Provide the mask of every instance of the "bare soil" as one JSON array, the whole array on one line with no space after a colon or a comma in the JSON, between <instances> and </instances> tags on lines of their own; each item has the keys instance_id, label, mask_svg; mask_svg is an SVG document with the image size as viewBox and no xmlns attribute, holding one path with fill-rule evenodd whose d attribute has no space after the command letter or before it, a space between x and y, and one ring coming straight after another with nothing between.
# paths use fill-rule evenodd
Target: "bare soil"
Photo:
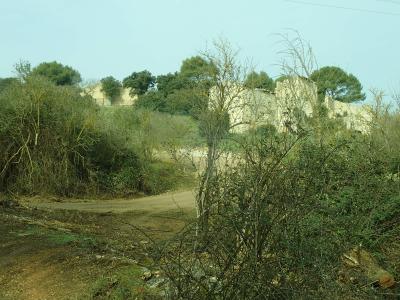
<instances>
[{"instance_id":1,"label":"bare soil","mask_svg":"<svg viewBox=\"0 0 400 300\"><path fill-rule=\"evenodd\" d=\"M113 299L119 285L127 284L133 299L155 299L153 291L148 289L141 278L143 266L150 269L155 267L146 252L151 251L149 242L144 233L156 241L165 240L191 221L194 215L194 193L189 190L156 196L133 199L111 199L107 200L85 199L57 199L52 201L46 198L22 199L20 208L0 208L0 299L31 299L35 300L58 299ZM100 285L104 280L110 282L109 291ZM96 288L102 292L96 292Z\"/></svg>"},{"instance_id":2,"label":"bare soil","mask_svg":"<svg viewBox=\"0 0 400 300\"><path fill-rule=\"evenodd\" d=\"M51 201L38 199L34 201L29 200L24 202L29 206L44 209L49 209L53 210L58 209L76 210L88 212L104 213L109 212L116 213L120 213L132 211L143 211L155 214L162 212L174 210L186 210L194 209L195 200L194 191L179 191L177 192L171 192L159 195L147 197L137 198L101 200L97 199L68 199L55 201Z\"/></svg>"}]
</instances>

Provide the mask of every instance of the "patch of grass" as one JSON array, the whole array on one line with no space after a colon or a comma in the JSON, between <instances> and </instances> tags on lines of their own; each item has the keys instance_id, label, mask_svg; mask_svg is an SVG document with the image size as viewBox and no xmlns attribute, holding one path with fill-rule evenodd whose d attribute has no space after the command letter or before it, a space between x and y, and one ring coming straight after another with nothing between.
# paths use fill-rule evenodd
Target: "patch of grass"
<instances>
[{"instance_id":1,"label":"patch of grass","mask_svg":"<svg viewBox=\"0 0 400 300\"><path fill-rule=\"evenodd\" d=\"M74 242L78 240L78 237L75 235L67 233L57 232L51 232L47 235L47 239L52 243L56 245L63 245L68 244L72 242Z\"/></svg>"},{"instance_id":2,"label":"patch of grass","mask_svg":"<svg viewBox=\"0 0 400 300\"><path fill-rule=\"evenodd\" d=\"M26 229L22 230L14 233L18 236L23 237L27 236L40 237L44 238L52 245L57 246L61 246L73 243L82 248L91 248L96 246L96 240L92 237L84 236L84 235L61 231L49 229L37 226L30 226Z\"/></svg>"},{"instance_id":3,"label":"patch of grass","mask_svg":"<svg viewBox=\"0 0 400 300\"><path fill-rule=\"evenodd\" d=\"M153 217L163 218L168 219L174 219L183 221L188 222L195 221L195 213L194 209L189 211L187 210L170 210L161 212L153 215Z\"/></svg>"},{"instance_id":4,"label":"patch of grass","mask_svg":"<svg viewBox=\"0 0 400 300\"><path fill-rule=\"evenodd\" d=\"M156 289L153 290L146 286L146 285L141 278L143 271L140 266L127 266L125 267L121 267L111 274L101 277L94 283L90 293L90 299L111 299L115 300L136 299L162 299L158 294Z\"/></svg>"}]
</instances>

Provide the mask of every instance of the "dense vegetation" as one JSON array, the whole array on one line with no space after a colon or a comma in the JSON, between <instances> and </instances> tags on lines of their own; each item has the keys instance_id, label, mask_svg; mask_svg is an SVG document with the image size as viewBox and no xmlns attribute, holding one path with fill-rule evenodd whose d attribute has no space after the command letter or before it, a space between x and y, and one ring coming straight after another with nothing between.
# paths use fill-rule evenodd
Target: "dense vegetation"
<instances>
[{"instance_id":1,"label":"dense vegetation","mask_svg":"<svg viewBox=\"0 0 400 300\"><path fill-rule=\"evenodd\" d=\"M400 269L397 258L399 249L398 238L400 231L400 188L398 176L399 154L388 155L393 144L384 148L373 139L350 132L343 132L331 137L320 139L313 134L298 136L274 134L252 136L240 141L244 151L235 161L233 166L218 172L211 183L206 237L202 241L199 252L192 252L197 243L197 226L190 227L165 249L160 250L164 270L173 280L175 297L185 299L308 299L338 298L366 299L374 296L374 290L368 287L368 282L377 281L379 276L371 271L361 271L367 266L359 265L358 273L342 264L343 254L355 248L366 249L379 257L382 265L398 276ZM351 276L364 284L354 285L350 283ZM400 126L398 115L395 123Z\"/></svg>"},{"instance_id":2,"label":"dense vegetation","mask_svg":"<svg viewBox=\"0 0 400 300\"><path fill-rule=\"evenodd\" d=\"M0 92L0 151L2 155L0 159L0 192L29 194L46 193L69 196L78 194L111 193L125 194L138 192L157 193L170 189L187 179L180 166L176 161L161 161L155 155L156 150L165 152L169 149L166 145L177 143L175 132L182 134L178 141L183 141L190 134L196 134L190 121L165 116L156 113L135 111L131 109L121 110L105 110L98 107L91 98L80 94L79 88L72 86L58 86L45 77L32 73L13 81ZM180 131L173 128L179 127Z\"/></svg>"},{"instance_id":3,"label":"dense vegetation","mask_svg":"<svg viewBox=\"0 0 400 300\"><path fill-rule=\"evenodd\" d=\"M279 132L270 125L235 137L236 151L224 156L224 140L231 138L226 129L224 116L230 109L230 98L222 95L233 86L227 78L236 79L235 83L240 84L246 80L228 44L217 44L218 53L209 55L220 69L215 80L218 97L212 100L205 122L207 126L205 134L208 148L206 167L200 179L197 201L197 220L169 242L156 249L155 257L170 280L170 299L366 299L383 298L387 295L398 295L397 290L384 291L389 287L393 288L400 269L397 257L400 250L398 239L400 232L400 156L397 150L400 145L400 111L391 111L382 104L382 94L375 94L376 104L371 110L372 118L368 122L370 131L363 134L346 128L339 119L335 120L320 112L320 102L311 117L292 114L288 116L291 126ZM311 100L299 95L297 101ZM300 61L304 57L294 57Z\"/></svg>"},{"instance_id":4,"label":"dense vegetation","mask_svg":"<svg viewBox=\"0 0 400 300\"><path fill-rule=\"evenodd\" d=\"M381 282L382 274L391 280L400 274L399 254L400 216L400 111L382 105L382 94L375 93L376 105L370 110L369 131L362 134L346 127L340 120L329 119L322 111L322 100L315 108L311 117L288 112L288 126L279 132L271 123L238 135L228 132L236 125L229 122L229 114L235 104L231 95L238 96L242 88L273 90L276 83L265 72L245 74L235 61L234 51L225 43L217 44L217 52L185 59L179 71L155 77L149 71L135 72L123 80L123 85L139 96L135 106L128 108L100 108L76 86L78 78L72 70L56 63L42 64L32 70L21 66L20 78L0 82L0 174L0 192L30 194L44 193L61 195L157 193L171 189L191 179L181 155L182 149L200 146L207 149L205 166L199 179L196 200L197 219L170 241L152 245L153 260L162 268L167 280L166 295L173 299L363 299L382 296L385 282ZM326 67L309 73L317 85L320 99L328 95L339 101L350 102L363 100L365 96L357 79L337 67ZM357 276L343 264L343 254L353 251L372 253L382 267L378 272L359 264ZM115 97L116 90L120 91L121 82L111 77L102 80L104 90L109 97ZM216 98L208 97L211 86L216 89ZM283 80L297 74L286 74L277 80ZM71 80L61 79L67 73Z\"/></svg>"},{"instance_id":5,"label":"dense vegetation","mask_svg":"<svg viewBox=\"0 0 400 300\"><path fill-rule=\"evenodd\" d=\"M142 72L138 74L145 74L154 81L148 87L155 86L155 87L145 92L141 89L139 94L139 98L135 105L140 108L180 115L189 115L197 119L200 112L207 107L208 92L212 84L211 79L216 70L215 66L210 62L199 56L194 56L183 61L179 72L165 74L151 78L149 74Z\"/></svg>"}]
</instances>

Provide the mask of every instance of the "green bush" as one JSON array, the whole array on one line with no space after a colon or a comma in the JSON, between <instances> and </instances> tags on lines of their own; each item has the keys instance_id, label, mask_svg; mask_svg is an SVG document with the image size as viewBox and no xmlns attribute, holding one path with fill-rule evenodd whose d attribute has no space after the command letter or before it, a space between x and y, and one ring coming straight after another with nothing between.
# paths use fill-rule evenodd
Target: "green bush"
<instances>
[{"instance_id":1,"label":"green bush","mask_svg":"<svg viewBox=\"0 0 400 300\"><path fill-rule=\"evenodd\" d=\"M98 184L98 192L104 192L122 194L132 194L141 191L142 171L142 166L143 162L138 155L133 150L120 145L108 137L104 135L90 150L88 153L89 161L95 180Z\"/></svg>"},{"instance_id":2,"label":"green bush","mask_svg":"<svg viewBox=\"0 0 400 300\"><path fill-rule=\"evenodd\" d=\"M60 194L68 194L76 192L81 188L80 183L88 177L85 153L95 142L96 138L93 132L93 119L96 109L90 99L81 97L76 89L71 87L58 87L43 78L30 77L24 82L19 82L14 84L0 95L0 104L3 108L0 113L0 149L3 154L0 160L1 173L0 178L0 189L17 191L26 193L45 192L54 192Z\"/></svg>"},{"instance_id":3,"label":"green bush","mask_svg":"<svg viewBox=\"0 0 400 300\"><path fill-rule=\"evenodd\" d=\"M354 286L349 283L342 284L338 280L343 254L359 245L373 253L382 253L382 249L398 245L400 211L398 182L389 177L391 156L375 155L383 146L370 144L372 136L358 135L350 131L345 131L322 137L311 133L300 137L289 134L257 134L240 139L242 151L237 152L238 157L234 165L219 169L209 186L209 205L207 229L199 234L196 224L175 237L160 261L164 271L173 283L172 293L178 299L258 299L261 294L273 299L307 299L338 298L371 299L376 296L366 281Z\"/></svg>"},{"instance_id":4,"label":"green bush","mask_svg":"<svg viewBox=\"0 0 400 300\"><path fill-rule=\"evenodd\" d=\"M29 75L23 80L17 80L8 85L0 95L0 153L0 191L27 194L54 194L66 196L97 193L128 194L144 191L154 194L172 188L176 185L178 165L160 163L155 152L160 151L168 145L179 147L195 139L195 127L192 123L186 124L186 120L180 120L160 114L145 112L135 112L131 109L127 108L105 110L98 107L90 97L81 96L78 88L69 86L57 86L45 78Z\"/></svg>"},{"instance_id":5,"label":"green bush","mask_svg":"<svg viewBox=\"0 0 400 300\"><path fill-rule=\"evenodd\" d=\"M178 169L176 165L172 163L162 162L156 162L148 165L144 172L143 179L143 188L144 192L151 194L156 194L170 190L176 188L184 179L180 169Z\"/></svg>"}]
</instances>

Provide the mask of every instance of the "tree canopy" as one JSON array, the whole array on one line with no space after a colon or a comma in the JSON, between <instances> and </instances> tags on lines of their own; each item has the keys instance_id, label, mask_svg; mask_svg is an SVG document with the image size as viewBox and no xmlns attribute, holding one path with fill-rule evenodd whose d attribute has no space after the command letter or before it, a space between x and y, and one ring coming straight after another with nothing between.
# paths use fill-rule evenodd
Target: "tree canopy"
<instances>
[{"instance_id":1,"label":"tree canopy","mask_svg":"<svg viewBox=\"0 0 400 300\"><path fill-rule=\"evenodd\" d=\"M352 74L346 72L340 68L335 66L327 66L313 72L310 77L316 84L318 88L318 92L320 99L324 99L325 96L329 96L333 99L339 101L347 103L365 100L366 96L362 91L362 86L358 79Z\"/></svg>"},{"instance_id":2,"label":"tree canopy","mask_svg":"<svg viewBox=\"0 0 400 300\"><path fill-rule=\"evenodd\" d=\"M258 73L254 71L247 75L244 85L248 88L255 88L262 89L270 91L274 91L275 87L275 83L273 79L270 78L266 72L262 71Z\"/></svg>"},{"instance_id":3,"label":"tree canopy","mask_svg":"<svg viewBox=\"0 0 400 300\"><path fill-rule=\"evenodd\" d=\"M139 98L136 104L139 107L148 108L163 112L167 112L173 114L188 114L197 117L199 110L207 106L208 92L212 84L212 80L217 70L214 64L208 60L200 56L194 56L183 60L179 72L169 73L157 76L156 79L152 78L152 87L154 84L157 88L147 93L139 94ZM126 86L125 78L123 86Z\"/></svg>"},{"instance_id":4,"label":"tree canopy","mask_svg":"<svg viewBox=\"0 0 400 300\"><path fill-rule=\"evenodd\" d=\"M160 92L155 90L152 90L147 93L139 96L135 104L136 107L142 108L150 110L162 112L166 112L166 107L165 109L166 104L165 97Z\"/></svg>"},{"instance_id":5,"label":"tree canopy","mask_svg":"<svg viewBox=\"0 0 400 300\"><path fill-rule=\"evenodd\" d=\"M140 72L134 72L130 75L127 77L123 79L123 86L126 88L131 88L131 94L143 95L144 94L152 87L154 86L156 78L150 72L146 70L144 70Z\"/></svg>"},{"instance_id":6,"label":"tree canopy","mask_svg":"<svg viewBox=\"0 0 400 300\"><path fill-rule=\"evenodd\" d=\"M57 85L73 85L77 84L82 81L80 73L69 66L64 65L55 61L51 62L44 62L33 68L31 74L34 75L40 75L46 77Z\"/></svg>"},{"instance_id":7,"label":"tree canopy","mask_svg":"<svg viewBox=\"0 0 400 300\"><path fill-rule=\"evenodd\" d=\"M180 76L180 73L176 72L174 73L170 73L163 75L161 75L157 76L157 91L161 92L164 96L166 96L172 93L176 90L182 89L186 87L187 87L188 83L185 80L185 79Z\"/></svg>"},{"instance_id":8,"label":"tree canopy","mask_svg":"<svg viewBox=\"0 0 400 300\"><path fill-rule=\"evenodd\" d=\"M211 80L212 76L217 70L216 66L211 62L206 60L200 56L195 56L188 58L183 61L180 70L180 76L188 81L198 83Z\"/></svg>"},{"instance_id":9,"label":"tree canopy","mask_svg":"<svg viewBox=\"0 0 400 300\"><path fill-rule=\"evenodd\" d=\"M102 79L101 80L102 88L101 86L101 91L105 93L106 96L110 98L111 101L115 100L115 98L119 97L121 93L121 90L122 86L121 82L116 79L112 76L109 76Z\"/></svg>"},{"instance_id":10,"label":"tree canopy","mask_svg":"<svg viewBox=\"0 0 400 300\"><path fill-rule=\"evenodd\" d=\"M190 115L194 117L194 118L198 118L199 113L207 106L207 102L208 98L205 93L198 89L190 88L180 89L175 91L167 96L166 101L166 111L176 114Z\"/></svg>"}]
</instances>

